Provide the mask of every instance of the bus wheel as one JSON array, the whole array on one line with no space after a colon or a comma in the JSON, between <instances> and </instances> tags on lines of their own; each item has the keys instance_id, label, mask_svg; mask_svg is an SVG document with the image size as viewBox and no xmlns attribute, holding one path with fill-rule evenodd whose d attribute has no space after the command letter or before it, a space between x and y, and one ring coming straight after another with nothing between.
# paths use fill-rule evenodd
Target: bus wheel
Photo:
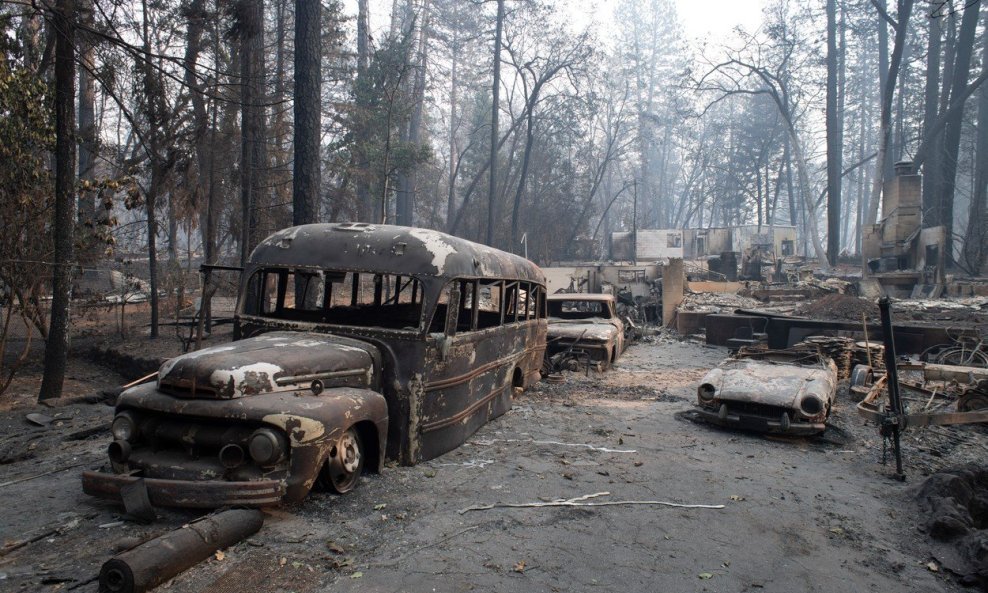
<instances>
[{"instance_id":1,"label":"bus wheel","mask_svg":"<svg viewBox=\"0 0 988 593\"><path fill-rule=\"evenodd\" d=\"M364 464L365 458L362 441L358 432L353 426L345 431L331 451L324 470L327 484L331 490L339 494L343 494L351 491L357 486Z\"/></svg>"}]
</instances>

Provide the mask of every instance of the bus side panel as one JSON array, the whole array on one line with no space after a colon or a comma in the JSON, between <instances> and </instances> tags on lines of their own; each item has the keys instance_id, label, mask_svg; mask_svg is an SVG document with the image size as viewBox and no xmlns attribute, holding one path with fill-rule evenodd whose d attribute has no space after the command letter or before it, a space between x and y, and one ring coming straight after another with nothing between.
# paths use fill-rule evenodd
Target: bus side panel
<instances>
[{"instance_id":1,"label":"bus side panel","mask_svg":"<svg viewBox=\"0 0 988 593\"><path fill-rule=\"evenodd\" d=\"M446 359L442 360L441 346L436 342L428 347L416 433L419 440L413 463L434 458L459 446L486 422L503 414L511 408L512 390L516 369L523 381L538 372L545 347L545 321L534 320L475 331L459 333L451 338Z\"/></svg>"}]
</instances>

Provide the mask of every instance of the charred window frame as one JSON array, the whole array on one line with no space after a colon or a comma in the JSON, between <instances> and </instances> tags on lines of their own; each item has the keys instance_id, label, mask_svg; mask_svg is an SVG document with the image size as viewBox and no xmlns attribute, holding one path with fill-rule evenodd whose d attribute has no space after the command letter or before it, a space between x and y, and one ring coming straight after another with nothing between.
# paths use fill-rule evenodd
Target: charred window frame
<instances>
[{"instance_id":1,"label":"charred window frame","mask_svg":"<svg viewBox=\"0 0 988 593\"><path fill-rule=\"evenodd\" d=\"M538 319L545 319L548 317L547 302L547 295L546 288L540 284L537 289L537 301Z\"/></svg>"},{"instance_id":2,"label":"charred window frame","mask_svg":"<svg viewBox=\"0 0 988 593\"><path fill-rule=\"evenodd\" d=\"M420 332L423 319L424 285L417 277L371 272L355 272L298 268L270 268L257 270L248 281L244 309L245 314L272 318L350 326Z\"/></svg>"},{"instance_id":3,"label":"charred window frame","mask_svg":"<svg viewBox=\"0 0 988 593\"><path fill-rule=\"evenodd\" d=\"M429 328L429 333L446 333L450 335L463 332L483 330L509 324L545 318L545 286L526 281L497 279L459 279L449 281L440 292ZM460 298L455 304L455 323L446 323L450 316L451 296L454 288Z\"/></svg>"}]
</instances>

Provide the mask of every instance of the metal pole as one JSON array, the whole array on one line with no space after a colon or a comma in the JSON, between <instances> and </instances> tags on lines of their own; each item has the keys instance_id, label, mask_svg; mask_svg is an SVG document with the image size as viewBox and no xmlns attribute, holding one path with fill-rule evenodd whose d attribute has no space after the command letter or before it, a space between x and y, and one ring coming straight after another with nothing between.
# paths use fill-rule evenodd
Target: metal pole
<instances>
[{"instance_id":1,"label":"metal pole","mask_svg":"<svg viewBox=\"0 0 988 593\"><path fill-rule=\"evenodd\" d=\"M220 549L231 546L257 532L263 524L263 513L258 510L232 509L202 518L183 527L151 540L118 555L103 564L99 577L99 589L101 593L142 593L156 587L204 560Z\"/></svg>"},{"instance_id":2,"label":"metal pole","mask_svg":"<svg viewBox=\"0 0 988 593\"><path fill-rule=\"evenodd\" d=\"M893 329L891 314L891 301L886 295L880 299L878 303L880 311L884 344L884 351L887 379L887 386L891 410L882 421L881 432L883 437L891 436L893 441L893 451L896 463L896 472L894 477L902 482L906 479L903 472L900 443L900 420L903 416L903 410L899 390Z\"/></svg>"}]
</instances>

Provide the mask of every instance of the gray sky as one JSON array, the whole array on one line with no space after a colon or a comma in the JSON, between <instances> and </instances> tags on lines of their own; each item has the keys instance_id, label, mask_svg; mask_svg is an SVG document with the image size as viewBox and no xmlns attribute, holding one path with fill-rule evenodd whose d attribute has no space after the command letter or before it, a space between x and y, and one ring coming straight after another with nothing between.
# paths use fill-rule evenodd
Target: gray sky
<instances>
[{"instance_id":1,"label":"gray sky","mask_svg":"<svg viewBox=\"0 0 988 593\"><path fill-rule=\"evenodd\" d=\"M741 25L751 32L760 24L763 0L674 0L681 25L688 39L696 39L706 37L713 39L729 36L736 26ZM615 0L556 0L560 6L569 5L579 23L574 22L574 27L579 28L592 21L605 26L611 24Z\"/></svg>"},{"instance_id":2,"label":"gray sky","mask_svg":"<svg viewBox=\"0 0 988 593\"><path fill-rule=\"evenodd\" d=\"M712 40L729 36L733 28L739 25L753 31L761 21L761 10L764 0L674 0L680 20L687 37L694 39L708 37ZM612 22L614 0L556 0L560 8L568 6L573 16L573 27L580 30L592 22L605 27ZM371 0L371 30L378 30L387 25L391 4L388 0ZM343 0L344 12L356 15L356 0Z\"/></svg>"}]
</instances>

